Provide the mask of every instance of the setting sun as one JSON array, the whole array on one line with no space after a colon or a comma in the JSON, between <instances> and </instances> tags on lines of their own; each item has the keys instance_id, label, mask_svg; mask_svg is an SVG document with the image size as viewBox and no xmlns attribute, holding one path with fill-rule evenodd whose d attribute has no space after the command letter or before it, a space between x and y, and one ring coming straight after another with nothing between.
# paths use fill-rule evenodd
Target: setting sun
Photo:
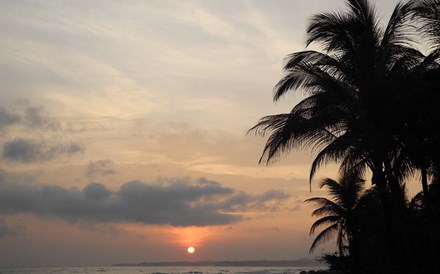
<instances>
[{"instance_id":1,"label":"setting sun","mask_svg":"<svg viewBox=\"0 0 440 274\"><path fill-rule=\"evenodd\" d=\"M191 254L193 254L195 252L195 248L191 246L189 248L188 246L187 252Z\"/></svg>"}]
</instances>

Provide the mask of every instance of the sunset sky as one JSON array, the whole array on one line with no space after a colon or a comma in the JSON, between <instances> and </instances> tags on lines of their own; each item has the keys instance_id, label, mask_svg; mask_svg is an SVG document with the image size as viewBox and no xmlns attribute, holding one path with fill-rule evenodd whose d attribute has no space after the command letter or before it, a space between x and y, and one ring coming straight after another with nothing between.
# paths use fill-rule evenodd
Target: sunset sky
<instances>
[{"instance_id":1,"label":"sunset sky","mask_svg":"<svg viewBox=\"0 0 440 274\"><path fill-rule=\"evenodd\" d=\"M313 239L307 233L314 219L310 217L312 207L303 203L305 199L326 194L318 188L319 179L334 174L332 166L322 170L309 193L308 176L312 155L308 152L295 151L270 166L258 165L265 138L245 134L264 115L287 112L301 96L288 96L276 104L272 102L272 89L282 75L283 60L287 54L305 49L305 30L311 14L344 8L344 0L278 0L138 1L3 1L0 6L0 266L105 265L124 262L195 260L292 259L318 256L333 245L327 245L308 256L308 250ZM396 1L377 1L376 8L382 19L387 20ZM186 252L188 245L196 248L194 255Z\"/></svg>"}]
</instances>

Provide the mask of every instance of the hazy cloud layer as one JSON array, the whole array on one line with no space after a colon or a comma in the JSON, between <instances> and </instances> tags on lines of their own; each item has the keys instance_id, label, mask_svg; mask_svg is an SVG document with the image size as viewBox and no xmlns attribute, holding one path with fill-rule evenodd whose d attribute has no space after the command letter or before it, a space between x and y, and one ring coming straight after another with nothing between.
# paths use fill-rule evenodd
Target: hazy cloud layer
<instances>
[{"instance_id":1,"label":"hazy cloud layer","mask_svg":"<svg viewBox=\"0 0 440 274\"><path fill-rule=\"evenodd\" d=\"M50 143L44 141L40 141L29 139L17 138L3 144L3 150L2 157L7 160L13 161L17 161L25 163L37 162L50 160L62 155L70 155L74 154L79 153L83 151L83 147L77 143L64 144L60 143L56 144Z\"/></svg>"},{"instance_id":2,"label":"hazy cloud layer","mask_svg":"<svg viewBox=\"0 0 440 274\"><path fill-rule=\"evenodd\" d=\"M99 175L103 176L115 174L116 172L113 165L113 161L106 159L107 160L102 160L92 161L88 164L86 173L88 176L92 176Z\"/></svg>"},{"instance_id":3,"label":"hazy cloud layer","mask_svg":"<svg viewBox=\"0 0 440 274\"><path fill-rule=\"evenodd\" d=\"M262 209L274 210L272 204L282 202L287 199L288 195L280 191L273 190L261 195L249 195L224 186L214 181L200 179L194 182L188 179L174 179L164 184L150 184L139 181L133 181L125 183L116 191L111 190L101 183L90 183L81 190L75 188L69 189L59 186L51 185L39 186L8 182L1 178L0 187L0 213L9 215L25 213L60 218L72 222L78 221L96 223L136 222L146 224L168 224L174 226L202 226L230 224L242 220L241 212L245 210Z\"/></svg>"}]
</instances>

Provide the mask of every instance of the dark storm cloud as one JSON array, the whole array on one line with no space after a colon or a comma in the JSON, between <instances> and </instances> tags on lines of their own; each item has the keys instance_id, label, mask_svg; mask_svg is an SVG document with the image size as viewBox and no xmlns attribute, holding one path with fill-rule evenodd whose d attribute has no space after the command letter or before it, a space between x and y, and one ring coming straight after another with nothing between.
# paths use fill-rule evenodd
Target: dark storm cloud
<instances>
[{"instance_id":1,"label":"dark storm cloud","mask_svg":"<svg viewBox=\"0 0 440 274\"><path fill-rule=\"evenodd\" d=\"M92 161L88 164L86 173L88 176L101 175L103 175L102 176L115 174L116 172L113 166L113 161L106 159L107 160L102 160Z\"/></svg>"},{"instance_id":2,"label":"dark storm cloud","mask_svg":"<svg viewBox=\"0 0 440 274\"><path fill-rule=\"evenodd\" d=\"M7 182L0 178L0 213L8 215L27 213L34 214L38 216L49 216L63 219L71 222L102 223L134 222L146 224L168 224L174 226L204 226L229 224L240 221L242 217L239 212L243 209L249 209L262 206L266 203L281 202L286 198L282 195L275 195L270 198L261 198L266 194L252 196L223 186L217 182L204 179L200 179L194 182L188 179L174 179L165 184L149 184L138 181L133 181L123 184L119 190L113 191L99 183L91 183L81 190L73 188L69 189L54 185L38 186Z\"/></svg>"},{"instance_id":3,"label":"dark storm cloud","mask_svg":"<svg viewBox=\"0 0 440 274\"><path fill-rule=\"evenodd\" d=\"M64 155L70 155L78 153L83 151L83 147L79 143L61 144L54 144L46 142L20 138L16 138L3 144L3 150L2 157L7 160L15 161L19 161L25 163L44 161L50 160L59 156Z\"/></svg>"}]
</instances>

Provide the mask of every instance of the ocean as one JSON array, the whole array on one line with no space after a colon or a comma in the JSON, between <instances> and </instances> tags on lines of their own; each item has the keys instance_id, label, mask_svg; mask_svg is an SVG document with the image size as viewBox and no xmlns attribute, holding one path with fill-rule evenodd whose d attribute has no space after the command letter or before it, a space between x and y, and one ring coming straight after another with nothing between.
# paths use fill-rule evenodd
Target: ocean
<instances>
[{"instance_id":1,"label":"ocean","mask_svg":"<svg viewBox=\"0 0 440 274\"><path fill-rule=\"evenodd\" d=\"M298 274L302 271L317 270L320 268L315 266L313 267L161 267L139 266L131 266L129 267L48 267L26 268L0 268L0 274L7 274L70 274L74 273L79 274L129 274L232 274L236 273L245 274Z\"/></svg>"}]
</instances>

